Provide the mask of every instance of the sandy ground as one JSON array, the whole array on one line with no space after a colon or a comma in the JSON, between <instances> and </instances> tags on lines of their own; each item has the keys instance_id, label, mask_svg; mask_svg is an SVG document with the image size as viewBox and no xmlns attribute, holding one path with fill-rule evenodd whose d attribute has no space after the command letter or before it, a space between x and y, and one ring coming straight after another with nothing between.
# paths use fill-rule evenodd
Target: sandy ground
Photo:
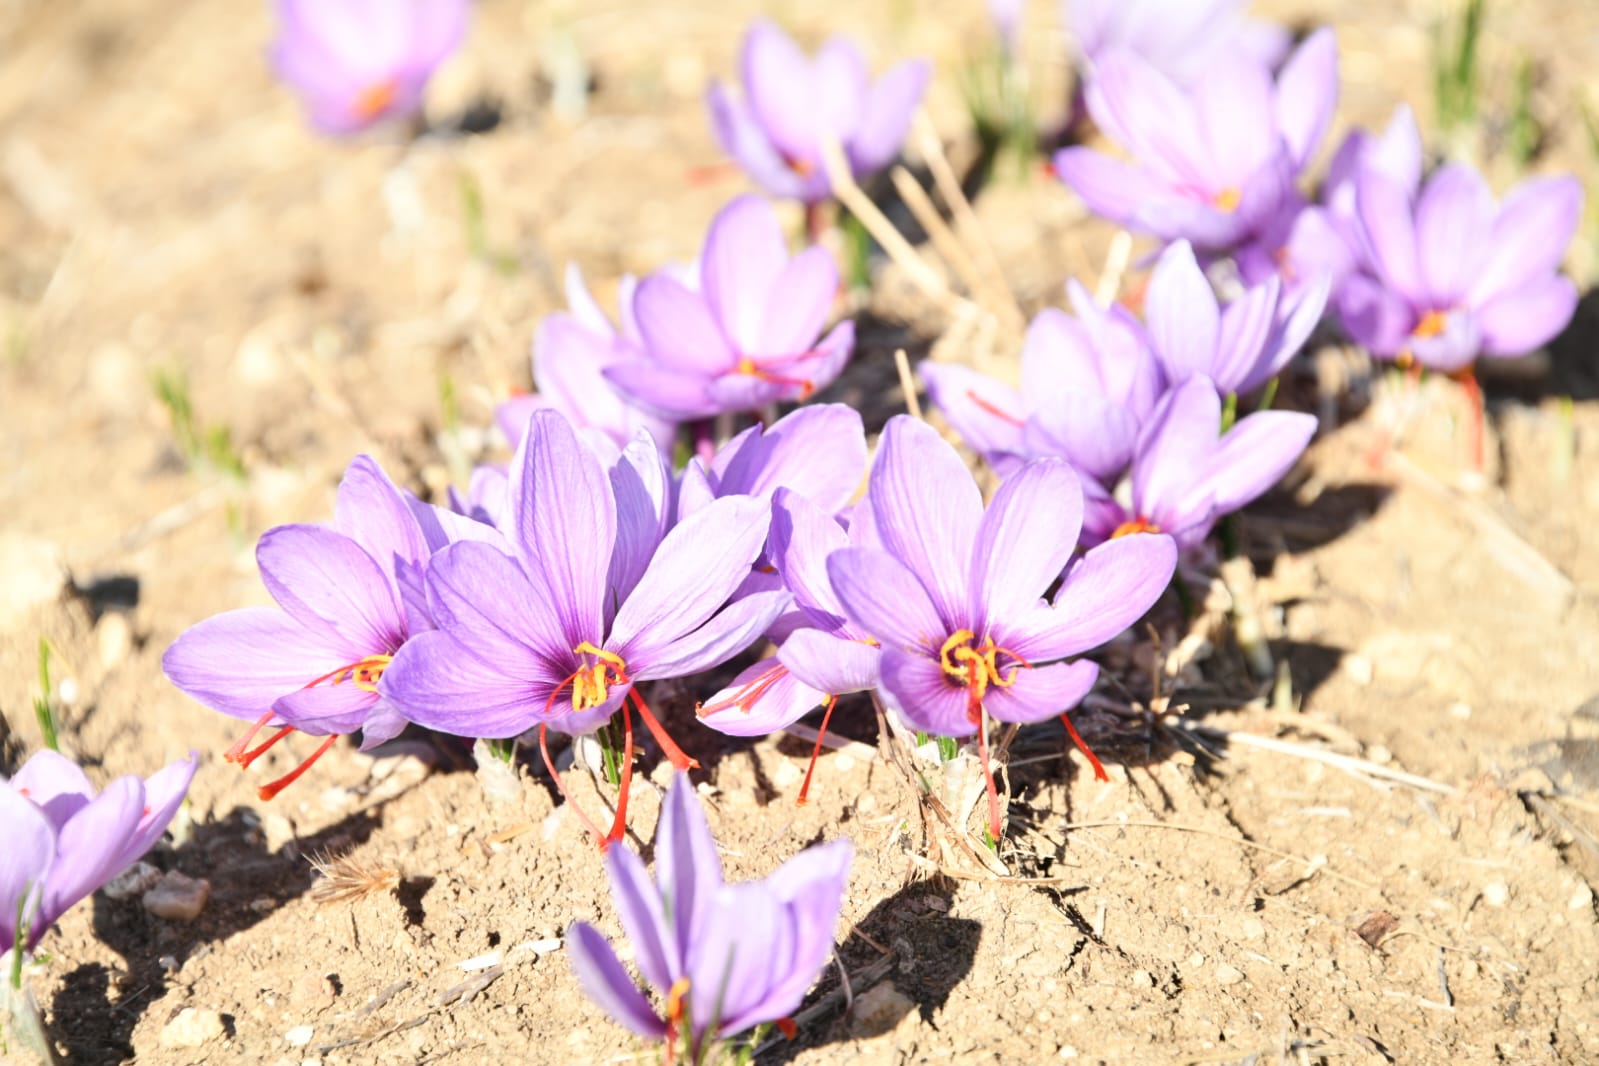
<instances>
[{"instance_id":1,"label":"sandy ground","mask_svg":"<svg viewBox=\"0 0 1599 1066\"><path fill-rule=\"evenodd\" d=\"M264 69L265 5L234 0L8 0L0 9L0 763L10 770L39 743L31 711L38 637L55 645L65 744L99 778L148 771L194 747L203 755L184 831L149 861L211 882L210 905L189 925L99 895L62 919L33 980L70 1062L627 1062L649 1055L584 1001L555 941L574 918L617 929L597 855L531 765L512 800L488 799L464 745L407 736L375 760L343 744L273 804L257 802L254 784L293 765L276 752L247 778L220 760L238 725L190 702L162 680L158 656L185 627L213 612L265 601L251 547L270 524L324 519L348 457L368 450L417 492L438 493L480 449L494 400L528 383L527 342L573 259L606 291L621 274L693 256L708 218L744 181L719 163L700 102L707 77L727 74L752 6L483 2L468 48L439 79L432 109L441 126L490 105L500 120L488 133L332 144L313 137ZM1252 605L1284 680L1256 680L1226 630L1224 590L1191 634L1173 603L1104 655L1111 681L1079 720L1113 778L1097 785L1058 727L1026 729L1012 746L1010 829L996 877L875 753L870 708L847 704L836 720L849 744L824 756L811 805L792 803L809 745L791 736L735 744L690 724L696 690L661 686L651 696L694 756L731 875L757 877L809 842L844 834L858 845L837 956L803 1011L800 1035L761 1056L768 1062L1585 1062L1599 1060L1599 952L1593 891L1599 823L1599 549L1599 328L1592 224L1569 260L1589 296L1577 323L1533 373L1492 378L1489 477L1468 471L1460 395L1448 381L1396 393L1334 347L1319 351L1285 392L1327 422L1306 463L1241 524L1258 575ZM1502 115L1522 56L1537 58L1534 114L1546 127L1536 170L1598 171L1575 106L1599 57L1599 9L1529 0L1496 6L1484 62L1489 112ZM1046 175L984 186L976 210L1023 307L1055 302L1065 276L1096 280L1110 235ZM1280 2L1268 9L1299 26L1334 19L1344 50L1343 124L1378 121L1407 98L1429 123L1429 28L1440 6ZM878 63L920 52L940 65L929 109L958 166L973 154L954 76L984 32L980 4L782 5L775 13L814 41L834 27L860 37ZM888 268L861 307L863 346L836 396L861 404L875 423L901 407L892 350L1014 366L1015 337L961 327ZM156 373L185 376L199 436L225 428L245 476L194 460L150 383ZM1026 53L1046 119L1065 97L1064 42L1052 9L1033 7ZM319 902L309 858L337 853L393 879L355 902ZM594 86L582 119L552 112L549 74L580 53ZM668 770L649 755L632 799L634 833L649 840ZM173 1046L183 1009L220 1014L223 1034L195 1047ZM1498 189L1514 179L1491 118L1479 143ZM1367 456L1397 409L1411 412L1404 440L1377 466ZM574 770L579 799L595 810L610 796ZM1326 753L1363 759L1372 773L1330 766Z\"/></svg>"}]
</instances>

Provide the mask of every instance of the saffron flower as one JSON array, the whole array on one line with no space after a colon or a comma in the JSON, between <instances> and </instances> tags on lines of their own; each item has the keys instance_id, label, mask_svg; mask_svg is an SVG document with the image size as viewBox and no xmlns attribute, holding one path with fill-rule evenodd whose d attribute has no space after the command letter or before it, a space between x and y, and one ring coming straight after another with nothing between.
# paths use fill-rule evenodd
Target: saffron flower
<instances>
[{"instance_id":1,"label":"saffron flower","mask_svg":"<svg viewBox=\"0 0 1599 1066\"><path fill-rule=\"evenodd\" d=\"M389 118L407 118L420 111L427 81L463 40L470 6L467 0L276 0L280 31L270 53L277 74L302 96L311 123L329 135L353 134Z\"/></svg>"},{"instance_id":2,"label":"saffron flower","mask_svg":"<svg viewBox=\"0 0 1599 1066\"><path fill-rule=\"evenodd\" d=\"M638 357L613 363L602 371L608 380L639 405L671 419L704 419L720 413L754 409L779 401L805 400L838 377L855 343L853 322L843 322L821 337L840 280L837 268L827 250L814 246L790 258L780 224L770 205L756 196L742 196L724 207L712 222L700 259L698 292L668 270L652 274L639 285L632 307L644 349Z\"/></svg>"},{"instance_id":3,"label":"saffron flower","mask_svg":"<svg viewBox=\"0 0 1599 1066\"><path fill-rule=\"evenodd\" d=\"M1438 170L1417 191L1373 167L1361 171L1355 180L1355 231L1361 254L1361 271L1346 280L1338 295L1339 318L1349 335L1379 357L1450 372L1468 369L1477 356L1516 357L1540 347L1559 333L1571 319L1579 299L1575 285L1557 271L1582 214L1582 188L1576 179L1568 176L1531 179L1515 187L1499 205L1483 177L1469 167L1453 163Z\"/></svg>"},{"instance_id":4,"label":"saffron flower","mask_svg":"<svg viewBox=\"0 0 1599 1066\"><path fill-rule=\"evenodd\" d=\"M833 936L846 888L853 847L844 839L809 848L760 881L726 884L714 841L691 782L678 773L667 792L655 838L655 876L652 880L639 857L626 847L610 849L605 858L613 899L625 934L634 947L638 971L663 1000L658 1010L639 990L605 937L585 922L573 923L566 936L567 953L576 976L589 997L617 1022L645 1039L663 1041L669 1063L682 1040L684 1062L704 1062L709 1043L771 1021L783 1025L800 1003L833 949Z\"/></svg>"},{"instance_id":5,"label":"saffron flower","mask_svg":"<svg viewBox=\"0 0 1599 1066\"><path fill-rule=\"evenodd\" d=\"M744 430L716 452L709 462L693 458L684 471L679 493L678 518L687 517L714 499L731 495L747 495L771 499L776 491L786 488L802 495L831 515L842 512L860 489L866 473L869 452L860 412L844 404L817 404L799 408L765 427L756 425Z\"/></svg>"},{"instance_id":6,"label":"saffron flower","mask_svg":"<svg viewBox=\"0 0 1599 1066\"><path fill-rule=\"evenodd\" d=\"M1161 256L1150 280L1145 311L1155 353L1170 384L1179 384L1197 373L1207 376L1222 393L1245 393L1260 387L1277 374L1302 347L1322 315L1328 297L1330 282L1326 277L1284 293L1281 282L1274 275L1222 308L1187 242L1177 240Z\"/></svg>"},{"instance_id":7,"label":"saffron flower","mask_svg":"<svg viewBox=\"0 0 1599 1066\"><path fill-rule=\"evenodd\" d=\"M924 361L919 368L930 398L966 442L1003 477L1029 459L1051 456L1067 459L1081 474L1100 479L1118 478L1130 462L1139 429L1165 387L1164 375L1152 352L1148 335L1130 312L1118 304L1102 307L1074 280L1066 286L1075 317L1055 309L1041 311L1029 326L1021 356L1021 386L1019 390L959 365Z\"/></svg>"},{"instance_id":8,"label":"saffron flower","mask_svg":"<svg viewBox=\"0 0 1599 1066\"><path fill-rule=\"evenodd\" d=\"M707 97L715 134L722 147L771 195L816 204L831 197L832 189L822 164L821 147L825 136L836 140L856 178L877 172L896 157L932 71L925 60L912 60L894 67L873 83L858 48L846 38L833 37L824 44L813 61L771 20L757 18L745 35L740 58L742 94L714 82Z\"/></svg>"},{"instance_id":9,"label":"saffron flower","mask_svg":"<svg viewBox=\"0 0 1599 1066\"><path fill-rule=\"evenodd\" d=\"M1087 147L1066 148L1054 157L1055 170L1093 210L1130 229L1171 241L1184 238L1208 254L1228 253L1259 235L1297 195L1295 183L1323 138L1338 97L1337 45L1330 29L1313 33L1289 58L1275 79L1267 66L1240 54L1209 66L1191 90L1185 90L1139 56L1127 50L1114 50L1100 60L1086 94L1087 108L1100 128L1134 157L1125 163Z\"/></svg>"},{"instance_id":10,"label":"saffron flower","mask_svg":"<svg viewBox=\"0 0 1599 1066\"><path fill-rule=\"evenodd\" d=\"M1212 381L1197 374L1167 393L1140 437L1130 476L1130 502L1126 504L1106 496L1089 508L1086 531L1094 541L1108 539L1111 545L1127 535L1148 532L1167 533L1184 551L1200 546L1217 520L1253 501L1274 485L1302 454L1316 430L1316 418L1306 413L1270 410L1248 414L1222 435L1222 402Z\"/></svg>"},{"instance_id":11,"label":"saffron flower","mask_svg":"<svg viewBox=\"0 0 1599 1066\"><path fill-rule=\"evenodd\" d=\"M461 541L439 551L427 566L427 595L438 629L413 636L383 675L381 690L411 721L458 736L509 738L536 726L547 763L546 728L576 734L594 731L621 709L625 732L624 776L613 829L604 836L589 825L602 846L622 836L631 770L632 709L636 709L669 758L681 769L694 764L665 733L634 687L640 681L688 676L717 665L749 646L774 621L788 599L781 591L752 594L728 604L766 542L770 504L744 495L714 501L661 537L661 518L669 486L646 465L621 464L616 482L561 414L545 409L534 414L510 469L508 538L514 557L480 541ZM655 446L643 439L637 445L661 469Z\"/></svg>"},{"instance_id":12,"label":"saffron flower","mask_svg":"<svg viewBox=\"0 0 1599 1066\"><path fill-rule=\"evenodd\" d=\"M1000 833L998 802L988 767L987 722L1030 723L1058 715L1077 738L1065 713L1085 696L1098 678L1097 664L1071 658L1100 646L1141 617L1164 591L1175 569L1176 550L1170 538L1158 535L1128 536L1093 549L1070 567L1083 515L1083 493L1069 464L1051 458L1026 464L1004 481L986 511L977 484L955 450L930 427L907 416L895 416L884 431L867 491L878 548L852 547L833 552L825 561L831 584L849 620L881 643L881 689L892 707L915 728L940 736L976 735L988 782L990 831L996 841ZM1061 585L1050 603L1042 597L1058 579Z\"/></svg>"},{"instance_id":13,"label":"saffron flower","mask_svg":"<svg viewBox=\"0 0 1599 1066\"><path fill-rule=\"evenodd\" d=\"M1280 26L1245 17L1242 12L1247 0L1066 0L1066 21L1090 70L1097 68L1101 58L1118 49L1130 50L1178 86L1191 86L1219 60L1241 55L1273 68L1288 49L1289 33Z\"/></svg>"},{"instance_id":14,"label":"saffron flower","mask_svg":"<svg viewBox=\"0 0 1599 1066\"><path fill-rule=\"evenodd\" d=\"M630 309L637 282L631 275L623 276L617 299L623 315L620 329L607 317L586 287L576 263L567 266L565 282L569 311L546 316L536 331L532 354L532 374L536 392L507 400L496 409L496 420L514 450L532 412L545 407L562 412L605 457L611 460L643 428L663 451L671 448L675 433L674 423L639 409L608 383L603 372L608 365L641 357L641 341Z\"/></svg>"},{"instance_id":15,"label":"saffron flower","mask_svg":"<svg viewBox=\"0 0 1599 1066\"><path fill-rule=\"evenodd\" d=\"M191 627L163 654L163 670L172 683L191 697L219 712L254 723L224 757L244 768L293 731L326 738L298 768L258 790L266 801L296 780L342 736L361 730L365 749L397 735L406 723L377 686L395 654L412 634L431 627L422 577L430 552L413 507L369 456L359 456L350 464L339 487L334 525L280 525L262 535L256 553L262 579L279 608L253 607L226 612ZM263 743L249 747L256 735L269 725L274 731Z\"/></svg>"},{"instance_id":16,"label":"saffron flower","mask_svg":"<svg viewBox=\"0 0 1599 1066\"><path fill-rule=\"evenodd\" d=\"M19 944L24 955L34 950L50 925L75 904L124 871L158 841L185 797L197 765L197 753L169 765L146 780L131 775L117 778L98 794L78 765L56 752L44 749L31 757L10 780L0 777L0 824L5 827L5 843L0 858L0 956Z\"/></svg>"}]
</instances>

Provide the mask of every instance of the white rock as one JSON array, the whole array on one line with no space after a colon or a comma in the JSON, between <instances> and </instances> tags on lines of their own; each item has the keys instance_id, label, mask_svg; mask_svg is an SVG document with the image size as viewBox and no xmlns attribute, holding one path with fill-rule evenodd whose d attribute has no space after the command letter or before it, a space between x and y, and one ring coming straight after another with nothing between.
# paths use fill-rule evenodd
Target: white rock
<instances>
[{"instance_id":1,"label":"white rock","mask_svg":"<svg viewBox=\"0 0 1599 1066\"><path fill-rule=\"evenodd\" d=\"M24 620L26 615L35 608L55 599L66 585L67 576L56 546L49 541L14 533L0 534L0 631Z\"/></svg>"},{"instance_id":2,"label":"white rock","mask_svg":"<svg viewBox=\"0 0 1599 1066\"><path fill-rule=\"evenodd\" d=\"M1340 665L1344 673L1356 684L1363 687L1371 684L1374 678L1374 668L1371 660L1363 656L1352 654L1346 654L1342 659Z\"/></svg>"},{"instance_id":3,"label":"white rock","mask_svg":"<svg viewBox=\"0 0 1599 1066\"><path fill-rule=\"evenodd\" d=\"M314 1027L310 1025L301 1025L291 1029L285 1034L284 1039L291 1047L303 1047L309 1043L314 1033Z\"/></svg>"},{"instance_id":4,"label":"white rock","mask_svg":"<svg viewBox=\"0 0 1599 1066\"><path fill-rule=\"evenodd\" d=\"M1485 885L1482 891L1482 895L1485 902L1494 907L1503 907L1509 901L1510 893L1509 886L1503 881L1496 880Z\"/></svg>"},{"instance_id":5,"label":"white rock","mask_svg":"<svg viewBox=\"0 0 1599 1066\"><path fill-rule=\"evenodd\" d=\"M95 628L98 653L102 667L108 671L120 666L127 658L133 646L132 628L124 612L112 610L102 615Z\"/></svg>"},{"instance_id":6,"label":"white rock","mask_svg":"<svg viewBox=\"0 0 1599 1066\"><path fill-rule=\"evenodd\" d=\"M226 1030L219 1011L184 1008L162 1028L159 1039L162 1046L170 1048L196 1048L225 1035Z\"/></svg>"},{"instance_id":7,"label":"white rock","mask_svg":"<svg viewBox=\"0 0 1599 1066\"><path fill-rule=\"evenodd\" d=\"M139 861L104 886L103 891L108 898L115 900L122 900L137 895L142 895L156 885L162 878L162 871L146 862Z\"/></svg>"},{"instance_id":8,"label":"white rock","mask_svg":"<svg viewBox=\"0 0 1599 1066\"><path fill-rule=\"evenodd\" d=\"M191 921L202 912L209 898L210 884L206 879L193 879L177 871L171 871L144 895L142 902L145 909L154 916L168 920Z\"/></svg>"},{"instance_id":9,"label":"white rock","mask_svg":"<svg viewBox=\"0 0 1599 1066\"><path fill-rule=\"evenodd\" d=\"M1245 974L1237 968L1229 964L1223 963L1217 965L1214 972L1217 983L1224 986L1236 985L1245 979Z\"/></svg>"},{"instance_id":10,"label":"white rock","mask_svg":"<svg viewBox=\"0 0 1599 1066\"><path fill-rule=\"evenodd\" d=\"M1574 910L1591 907L1594 900L1594 895L1590 886L1584 882L1580 882L1568 902L1568 908Z\"/></svg>"}]
</instances>

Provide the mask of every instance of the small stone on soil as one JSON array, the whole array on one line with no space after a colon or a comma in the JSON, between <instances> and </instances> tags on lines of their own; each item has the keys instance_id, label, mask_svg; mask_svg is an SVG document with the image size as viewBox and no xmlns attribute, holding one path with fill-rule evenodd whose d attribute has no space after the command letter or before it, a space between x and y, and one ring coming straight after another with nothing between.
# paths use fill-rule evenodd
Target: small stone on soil
<instances>
[{"instance_id":1,"label":"small stone on soil","mask_svg":"<svg viewBox=\"0 0 1599 1066\"><path fill-rule=\"evenodd\" d=\"M1245 980L1245 973L1229 964L1222 963L1215 968L1215 977L1218 984L1225 986L1235 985Z\"/></svg>"},{"instance_id":2,"label":"small stone on soil","mask_svg":"<svg viewBox=\"0 0 1599 1066\"><path fill-rule=\"evenodd\" d=\"M1510 894L1509 886L1503 881L1493 881L1484 886L1482 893L1484 901L1492 907L1502 907L1508 902Z\"/></svg>"},{"instance_id":3,"label":"small stone on soil","mask_svg":"<svg viewBox=\"0 0 1599 1066\"><path fill-rule=\"evenodd\" d=\"M873 987L855 998L851 1011L850 1032L857 1038L878 1036L892 1031L903 1018L915 1011L915 1003L896 988L892 982L886 981Z\"/></svg>"},{"instance_id":4,"label":"small stone on soil","mask_svg":"<svg viewBox=\"0 0 1599 1066\"><path fill-rule=\"evenodd\" d=\"M162 878L162 871L146 862L139 861L105 885L103 890L108 899L121 900L145 893L156 885Z\"/></svg>"},{"instance_id":5,"label":"small stone on soil","mask_svg":"<svg viewBox=\"0 0 1599 1066\"><path fill-rule=\"evenodd\" d=\"M143 896L142 902L145 909L154 916L170 920L192 921L202 912L209 898L210 884L206 879L193 879L177 871L171 871Z\"/></svg>"},{"instance_id":6,"label":"small stone on soil","mask_svg":"<svg viewBox=\"0 0 1599 1066\"><path fill-rule=\"evenodd\" d=\"M160 1045L170 1048L196 1048L225 1035L226 1030L219 1011L184 1008L163 1027L160 1036Z\"/></svg>"},{"instance_id":7,"label":"small stone on soil","mask_svg":"<svg viewBox=\"0 0 1599 1066\"><path fill-rule=\"evenodd\" d=\"M284 1039L290 1046L301 1047L309 1043L314 1033L314 1027L310 1025L301 1025L291 1029L285 1033Z\"/></svg>"}]
</instances>

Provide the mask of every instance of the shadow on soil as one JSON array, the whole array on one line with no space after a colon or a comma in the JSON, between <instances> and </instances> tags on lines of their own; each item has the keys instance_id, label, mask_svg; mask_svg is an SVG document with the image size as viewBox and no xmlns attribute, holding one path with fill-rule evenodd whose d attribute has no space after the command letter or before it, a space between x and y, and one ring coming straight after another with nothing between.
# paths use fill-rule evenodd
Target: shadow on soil
<instances>
[{"instance_id":1,"label":"shadow on soil","mask_svg":"<svg viewBox=\"0 0 1599 1066\"><path fill-rule=\"evenodd\" d=\"M223 818L194 828L190 839L177 848L162 843L143 860L212 883L211 897L198 918L190 923L159 919L145 912L138 897L117 901L97 892L92 898L94 935L124 958L122 969L109 969L101 963L82 964L64 976L62 988L54 998L47 1029L74 1064L120 1063L133 1057L131 1036L141 1015L165 995L169 976L181 969L186 960L204 957L214 944L253 926L281 905L309 891L314 874L304 855L344 852L365 842L381 822L377 808L363 810L320 832L295 839L274 852L269 850L255 812L238 806Z\"/></svg>"}]
</instances>

